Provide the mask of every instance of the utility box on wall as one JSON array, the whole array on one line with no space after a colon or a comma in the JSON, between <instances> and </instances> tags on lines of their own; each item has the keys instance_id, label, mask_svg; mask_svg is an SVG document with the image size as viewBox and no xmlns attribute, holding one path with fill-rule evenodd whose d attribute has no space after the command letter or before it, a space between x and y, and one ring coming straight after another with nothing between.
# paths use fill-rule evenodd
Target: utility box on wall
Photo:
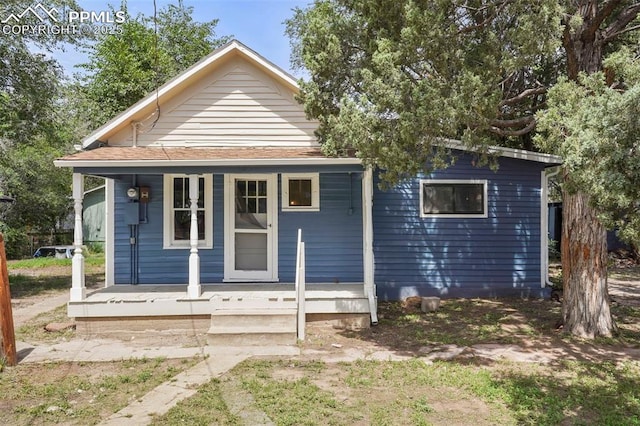
<instances>
[{"instance_id":1,"label":"utility box on wall","mask_svg":"<svg viewBox=\"0 0 640 426\"><path fill-rule=\"evenodd\" d=\"M124 204L124 214L125 224L130 225L138 225L140 221L139 218L139 203L135 202L131 202Z\"/></svg>"},{"instance_id":2,"label":"utility box on wall","mask_svg":"<svg viewBox=\"0 0 640 426\"><path fill-rule=\"evenodd\" d=\"M150 188L145 186L141 186L139 189L139 202L142 203L146 203L150 202Z\"/></svg>"}]
</instances>

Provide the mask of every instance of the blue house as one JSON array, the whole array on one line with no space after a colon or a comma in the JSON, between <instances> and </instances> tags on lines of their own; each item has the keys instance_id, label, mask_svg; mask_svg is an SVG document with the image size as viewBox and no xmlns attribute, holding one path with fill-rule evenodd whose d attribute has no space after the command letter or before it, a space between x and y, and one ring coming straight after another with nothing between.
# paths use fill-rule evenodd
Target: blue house
<instances>
[{"instance_id":1,"label":"blue house","mask_svg":"<svg viewBox=\"0 0 640 426\"><path fill-rule=\"evenodd\" d=\"M454 167L425 176L419 176L385 192L378 189L376 172L364 168L357 157L324 157L314 134L317 123L306 119L302 106L294 100L299 88L294 78L235 40L216 51L88 136L83 142L81 151L56 161L57 166L73 168L76 219L72 283L68 313L78 321L78 329L94 332L124 329L170 328L212 333L224 316L237 325L254 312L295 312L299 322L317 319L336 319L357 326L376 322L376 300L395 300L410 296L462 296L539 295L544 293L546 261L546 218L545 169L560 164L557 157L524 151L499 148L499 171L473 167L473 153L465 152L457 142L447 142L459 157ZM88 296L85 287L82 225L83 179L85 175L105 177L106 209L105 225L106 287ZM256 318L248 329L265 320Z\"/></svg>"}]
</instances>

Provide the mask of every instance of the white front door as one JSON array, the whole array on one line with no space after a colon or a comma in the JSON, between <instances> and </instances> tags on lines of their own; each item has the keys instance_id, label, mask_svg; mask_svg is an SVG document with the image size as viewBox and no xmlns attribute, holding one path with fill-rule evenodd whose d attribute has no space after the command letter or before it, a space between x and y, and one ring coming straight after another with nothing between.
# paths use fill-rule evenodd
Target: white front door
<instances>
[{"instance_id":1,"label":"white front door","mask_svg":"<svg viewBox=\"0 0 640 426\"><path fill-rule=\"evenodd\" d=\"M277 281L277 174L230 174L225 177L225 281Z\"/></svg>"}]
</instances>

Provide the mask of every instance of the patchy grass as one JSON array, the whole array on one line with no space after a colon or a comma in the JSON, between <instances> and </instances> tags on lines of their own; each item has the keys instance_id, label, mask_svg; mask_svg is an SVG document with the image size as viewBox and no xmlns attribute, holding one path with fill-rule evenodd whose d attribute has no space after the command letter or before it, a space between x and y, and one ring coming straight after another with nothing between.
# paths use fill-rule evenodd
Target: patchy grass
<instances>
[{"instance_id":1,"label":"patchy grass","mask_svg":"<svg viewBox=\"0 0 640 426\"><path fill-rule=\"evenodd\" d=\"M180 402L166 414L154 418L151 424L155 426L183 424L186 425L244 425L240 417L231 413L226 404L219 386L220 382L218 378L213 380L199 388L196 395L186 400Z\"/></svg>"},{"instance_id":2,"label":"patchy grass","mask_svg":"<svg viewBox=\"0 0 640 426\"><path fill-rule=\"evenodd\" d=\"M45 325L52 323L68 323L70 320L67 314L67 308L65 304L53 310L42 313L35 317L29 320L24 324L15 330L15 334L16 340L33 344L36 343L53 343L61 341L65 341L75 337L75 330L70 329L60 332L46 332Z\"/></svg>"},{"instance_id":3,"label":"patchy grass","mask_svg":"<svg viewBox=\"0 0 640 426\"><path fill-rule=\"evenodd\" d=\"M48 268L55 266L71 266L71 259L62 259L51 257L41 257L39 258L32 258L17 260L8 261L7 265L9 272L20 269L28 269L32 270Z\"/></svg>"},{"instance_id":4,"label":"patchy grass","mask_svg":"<svg viewBox=\"0 0 640 426\"><path fill-rule=\"evenodd\" d=\"M71 259L42 258L8 261L9 281L12 298L17 299L41 295L47 295L69 289L71 285ZM90 288L94 288L104 281L104 255L96 255L85 258L86 286Z\"/></svg>"},{"instance_id":5,"label":"patchy grass","mask_svg":"<svg viewBox=\"0 0 640 426\"><path fill-rule=\"evenodd\" d=\"M21 275L10 275L9 279L12 298L17 299L39 295L44 295L48 293L57 292L70 288L70 278L66 276L46 276L42 275L34 276L29 276L19 274Z\"/></svg>"},{"instance_id":6,"label":"patchy grass","mask_svg":"<svg viewBox=\"0 0 640 426\"><path fill-rule=\"evenodd\" d=\"M638 362L618 364L608 362L594 363L561 361L556 366L505 364L492 367L495 385L505 394L504 402L520 424L545 425L565 424L570 425L599 424L604 425L640 425L640 367Z\"/></svg>"},{"instance_id":7,"label":"patchy grass","mask_svg":"<svg viewBox=\"0 0 640 426\"><path fill-rule=\"evenodd\" d=\"M9 261L7 263L9 272L15 270L26 269L33 270L44 269L54 267L71 267L72 259L60 259L52 257L42 257L38 258L33 258ZM90 255L85 257L85 266L102 266L104 263L104 254L97 254L95 255Z\"/></svg>"},{"instance_id":8,"label":"patchy grass","mask_svg":"<svg viewBox=\"0 0 640 426\"><path fill-rule=\"evenodd\" d=\"M335 425L352 424L362 419L358 414L349 410L349 406L341 401L331 392L318 386L313 382L313 378L322 373L317 371L317 364L310 369L305 368L304 364L297 364L297 368L301 368L301 376L291 380L274 378L274 368L280 368L285 369L296 368L295 364L285 362L252 361L237 367L234 371L244 389L253 395L257 407L266 413L278 425L296 425L311 424L310 421L320 421L324 424Z\"/></svg>"},{"instance_id":9,"label":"patchy grass","mask_svg":"<svg viewBox=\"0 0 640 426\"><path fill-rule=\"evenodd\" d=\"M220 380L214 380L201 389L196 397L182 402L153 424L238 424L238 418L229 412L220 388L221 380L237 380L254 399L253 405L278 425L329 425L360 424L387 425L472 424L476 425L511 424L525 425L640 424L640 367L637 362L620 364L606 363L560 362L554 366L500 362L484 365L447 362L425 363L420 360L397 362L359 361L352 363L326 364L311 362L249 360L241 364Z\"/></svg>"},{"instance_id":10,"label":"patchy grass","mask_svg":"<svg viewBox=\"0 0 640 426\"><path fill-rule=\"evenodd\" d=\"M44 424L95 424L122 408L160 384L193 365L198 360L168 360L159 358L103 363L72 363L22 364L5 370L0 376L0 424L15 425Z\"/></svg>"},{"instance_id":11,"label":"patchy grass","mask_svg":"<svg viewBox=\"0 0 640 426\"><path fill-rule=\"evenodd\" d=\"M436 312L421 313L419 306L402 303L380 303L378 311L379 315L379 326L359 331L345 331L340 334L344 339L357 339L375 343L380 346L403 352L418 353L420 348L431 345L452 344L463 346L489 343L512 344L529 346L537 341L544 341L546 345L567 342L578 342L578 340L558 331L557 327L561 320L561 303L545 300L528 300L508 299L458 299L442 300L439 308ZM613 304L611 309L620 331L619 335L609 339L596 341L595 344L634 346L640 346L640 307L635 307ZM311 332L308 344L320 346L332 343L314 340L315 336Z\"/></svg>"},{"instance_id":12,"label":"patchy grass","mask_svg":"<svg viewBox=\"0 0 640 426\"><path fill-rule=\"evenodd\" d=\"M345 337L371 341L392 349L410 351L415 351L424 346L436 344L454 344L462 346L485 343L519 344L537 338L548 337L560 339L556 330L556 324L561 316L561 305L553 302L541 300L503 299L454 299L442 301L437 312L420 313L419 307L398 303L379 303L379 326L359 331L348 331L343 333Z\"/></svg>"},{"instance_id":13,"label":"patchy grass","mask_svg":"<svg viewBox=\"0 0 640 426\"><path fill-rule=\"evenodd\" d=\"M578 341L557 331L556 326L561 317L561 304L552 301L512 299L474 299L470 300L443 300L439 311L423 314L416 303L379 303L379 325L367 330L317 334L308 329L306 348L322 347L336 343L346 347L385 348L400 354L414 355L417 359L400 362L360 361L352 363L326 364L320 361L276 360L248 360L225 375L202 386L196 395L180 403L166 414L153 419L154 425L195 424L238 425L248 422L230 400L247 394L250 406L264 413L277 425L362 425L495 424L552 425L617 424L640 425L640 362L604 362L558 361L552 365L492 361L464 358L455 361L428 363L419 359L423 346L450 344L465 346L483 343L515 344L534 349L548 349L563 345L577 351L587 345L597 348L638 346L640 339L640 308L613 303L612 310L621 332L618 337L590 342ZM98 385L92 383L103 363L79 372L65 363L51 370L49 366L21 366L7 369L0 376L0 391L4 394L8 381L13 381L12 393L26 392L19 399L0 400L0 424L91 424L99 421L141 395L134 387L118 400L113 396L103 405L100 395L112 389L146 382L157 373L138 365L109 373L110 379L95 379ZM52 337L41 330L45 323L67 319L63 308L39 316L17 331L21 340L45 340ZM32 384L25 385L9 376L23 367L31 368ZM70 381L56 394L57 377L58 371L67 372ZM637 281L639 277L627 273L626 280Z\"/></svg>"}]
</instances>

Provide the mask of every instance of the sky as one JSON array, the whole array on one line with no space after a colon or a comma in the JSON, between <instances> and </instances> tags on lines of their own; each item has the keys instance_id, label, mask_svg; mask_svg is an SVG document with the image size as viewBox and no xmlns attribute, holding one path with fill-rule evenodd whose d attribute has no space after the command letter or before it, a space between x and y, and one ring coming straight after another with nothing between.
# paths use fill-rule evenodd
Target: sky
<instances>
[{"instance_id":1,"label":"sky","mask_svg":"<svg viewBox=\"0 0 640 426\"><path fill-rule=\"evenodd\" d=\"M290 68L290 56L291 50L288 37L284 34L285 28L284 21L293 15L292 9L296 7L305 8L312 0L183 0L185 6L193 6L194 10L193 16L196 21L208 21L214 19L220 19L216 29L217 36L230 35L278 66L299 78L301 73ZM82 71L73 66L87 61L86 55L68 48L66 52L56 51L53 55L64 68L67 75ZM86 11L97 11L108 10L111 3L117 11L120 6L120 0L77 0L78 4ZM139 13L149 16L153 16L153 0L127 0L127 7L131 15L135 16ZM179 0L156 0L158 11L168 4L177 4Z\"/></svg>"}]
</instances>

